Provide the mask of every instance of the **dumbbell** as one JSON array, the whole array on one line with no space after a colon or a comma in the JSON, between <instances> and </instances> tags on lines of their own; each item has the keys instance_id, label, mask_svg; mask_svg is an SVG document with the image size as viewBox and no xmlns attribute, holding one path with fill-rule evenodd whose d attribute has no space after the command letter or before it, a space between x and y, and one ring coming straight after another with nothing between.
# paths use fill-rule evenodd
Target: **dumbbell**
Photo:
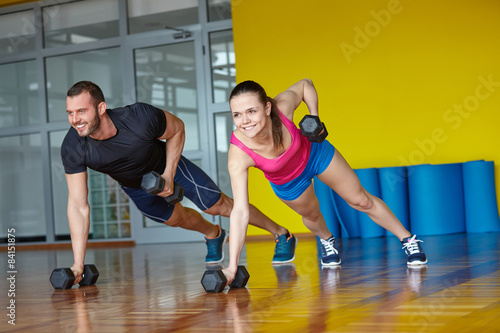
<instances>
[{"instance_id":1,"label":"dumbbell","mask_svg":"<svg viewBox=\"0 0 500 333\"><path fill-rule=\"evenodd\" d=\"M310 115L305 115L303 119L300 121L299 126L303 135L307 137L310 142L315 142L319 143L323 142L326 137L327 137L328 133L324 124L320 121L318 116Z\"/></svg>"},{"instance_id":2,"label":"dumbbell","mask_svg":"<svg viewBox=\"0 0 500 333\"><path fill-rule=\"evenodd\" d=\"M142 177L141 187L148 193L152 195L155 195L163 191L165 184L165 179L162 178L160 174L154 171L151 171ZM184 189L178 184L174 182L174 192L169 196L164 198L170 205L174 205L179 202L182 201L184 193Z\"/></svg>"},{"instance_id":3,"label":"dumbbell","mask_svg":"<svg viewBox=\"0 0 500 333\"><path fill-rule=\"evenodd\" d=\"M207 293L218 293L223 291L227 283L227 280L222 270L206 270L201 280L201 283ZM245 266L238 266L237 272L233 281L229 286L231 288L241 288L246 286L250 276Z\"/></svg>"},{"instance_id":4,"label":"dumbbell","mask_svg":"<svg viewBox=\"0 0 500 333\"><path fill-rule=\"evenodd\" d=\"M54 289L70 289L73 285L75 278L73 271L69 268L57 268L52 271L50 278L50 281ZM84 266L84 270L82 275L82 279L79 284L81 286L94 285L99 277L99 273L95 265L92 264Z\"/></svg>"}]
</instances>

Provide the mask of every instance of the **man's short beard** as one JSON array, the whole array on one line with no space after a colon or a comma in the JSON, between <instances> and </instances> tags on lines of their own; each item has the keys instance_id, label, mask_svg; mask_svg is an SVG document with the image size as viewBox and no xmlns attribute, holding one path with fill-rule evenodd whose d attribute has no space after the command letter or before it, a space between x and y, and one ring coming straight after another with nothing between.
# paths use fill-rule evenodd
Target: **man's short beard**
<instances>
[{"instance_id":1,"label":"man's short beard","mask_svg":"<svg viewBox=\"0 0 500 333\"><path fill-rule=\"evenodd\" d=\"M100 118L98 112L96 112L96 117L93 118L92 122L89 122L87 125L89 126L88 129L85 133L80 134L80 133L81 132L77 131L80 136L82 137L86 137L92 135L100 126Z\"/></svg>"}]
</instances>

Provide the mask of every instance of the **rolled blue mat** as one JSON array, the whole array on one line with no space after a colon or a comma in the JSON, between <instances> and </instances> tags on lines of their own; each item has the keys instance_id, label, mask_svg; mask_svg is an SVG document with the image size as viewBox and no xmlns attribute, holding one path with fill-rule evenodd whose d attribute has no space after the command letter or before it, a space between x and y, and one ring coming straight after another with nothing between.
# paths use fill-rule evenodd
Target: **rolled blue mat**
<instances>
[{"instance_id":1,"label":"rolled blue mat","mask_svg":"<svg viewBox=\"0 0 500 333\"><path fill-rule=\"evenodd\" d=\"M337 216L335 204L333 201L332 189L322 182L316 177L314 177L314 190L320 204L320 210L325 220L327 227L332 234L336 237L340 236L340 230L339 221Z\"/></svg>"},{"instance_id":2,"label":"rolled blue mat","mask_svg":"<svg viewBox=\"0 0 500 333\"><path fill-rule=\"evenodd\" d=\"M497 200L495 185L494 164L492 161L470 161L462 164L464 195L466 232L487 232L500 231L500 221Z\"/></svg>"},{"instance_id":3,"label":"rolled blue mat","mask_svg":"<svg viewBox=\"0 0 500 333\"><path fill-rule=\"evenodd\" d=\"M409 206L408 189L407 169L404 165L400 167L386 167L378 169L378 173L380 186L381 198L387 205L407 230L410 230ZM386 230L386 235L393 235L392 233Z\"/></svg>"},{"instance_id":4,"label":"rolled blue mat","mask_svg":"<svg viewBox=\"0 0 500 333\"><path fill-rule=\"evenodd\" d=\"M371 194L377 197L381 197L378 173L376 168L367 168L365 169L358 169L354 170L360 181L362 186L366 190ZM366 213L358 212L357 210L358 215L360 230L361 238L367 238L385 236L385 229L380 226L373 221Z\"/></svg>"},{"instance_id":5,"label":"rolled blue mat","mask_svg":"<svg viewBox=\"0 0 500 333\"><path fill-rule=\"evenodd\" d=\"M464 196L463 192L462 163L456 163L454 164L426 165L413 166L408 169L408 182L410 209L411 233L419 235L434 235L456 233L465 231Z\"/></svg>"},{"instance_id":6,"label":"rolled blue mat","mask_svg":"<svg viewBox=\"0 0 500 333\"><path fill-rule=\"evenodd\" d=\"M332 191L333 197L339 216L339 222L344 226L341 230L341 236L346 238L355 237L359 237L361 236L358 212L347 204L347 202L342 198L334 191Z\"/></svg>"}]
</instances>

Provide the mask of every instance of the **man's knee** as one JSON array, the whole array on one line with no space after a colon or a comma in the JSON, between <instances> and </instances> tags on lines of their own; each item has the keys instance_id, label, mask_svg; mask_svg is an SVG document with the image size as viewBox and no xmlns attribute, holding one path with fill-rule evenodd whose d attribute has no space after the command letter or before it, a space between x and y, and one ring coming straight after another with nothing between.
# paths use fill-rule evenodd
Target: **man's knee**
<instances>
[{"instance_id":1,"label":"man's knee","mask_svg":"<svg viewBox=\"0 0 500 333\"><path fill-rule=\"evenodd\" d=\"M175 208L168 220L167 220L163 223L171 227L180 227L185 219L185 213L184 208L181 204L176 204Z\"/></svg>"},{"instance_id":2,"label":"man's knee","mask_svg":"<svg viewBox=\"0 0 500 333\"><path fill-rule=\"evenodd\" d=\"M203 212L216 216L219 215L226 217L229 217L232 210L233 204L233 199L227 196L223 193L221 193L221 196L219 200L212 206L208 209Z\"/></svg>"}]
</instances>

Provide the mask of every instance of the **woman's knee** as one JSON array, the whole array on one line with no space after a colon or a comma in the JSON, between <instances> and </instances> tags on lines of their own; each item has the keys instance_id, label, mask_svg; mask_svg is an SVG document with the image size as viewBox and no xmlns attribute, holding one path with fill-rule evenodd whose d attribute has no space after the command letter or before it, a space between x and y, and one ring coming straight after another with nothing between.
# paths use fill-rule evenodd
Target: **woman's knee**
<instances>
[{"instance_id":1,"label":"woman's knee","mask_svg":"<svg viewBox=\"0 0 500 333\"><path fill-rule=\"evenodd\" d=\"M311 202L299 212L298 212L303 218L308 220L311 221L317 221L321 216L319 201L315 200Z\"/></svg>"},{"instance_id":2,"label":"woman's knee","mask_svg":"<svg viewBox=\"0 0 500 333\"><path fill-rule=\"evenodd\" d=\"M319 201L314 192L313 184L299 197L293 201L281 200L286 204L302 217L304 219L311 221L316 221L321 215Z\"/></svg>"},{"instance_id":3,"label":"woman's knee","mask_svg":"<svg viewBox=\"0 0 500 333\"><path fill-rule=\"evenodd\" d=\"M361 192L354 197L347 200L346 200L349 205L355 209L365 212L365 211L369 211L374 205L374 202L370 194L364 190L361 191Z\"/></svg>"}]
</instances>

